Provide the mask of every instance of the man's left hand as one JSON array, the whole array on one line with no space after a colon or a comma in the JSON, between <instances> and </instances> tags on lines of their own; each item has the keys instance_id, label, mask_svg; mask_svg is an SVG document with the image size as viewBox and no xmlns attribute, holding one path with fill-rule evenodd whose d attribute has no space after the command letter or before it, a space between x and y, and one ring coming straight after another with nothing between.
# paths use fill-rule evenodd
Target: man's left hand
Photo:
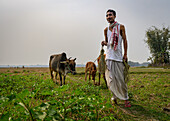
<instances>
[{"instance_id":1,"label":"man's left hand","mask_svg":"<svg viewBox=\"0 0 170 121\"><path fill-rule=\"evenodd\" d=\"M124 55L123 58L125 61L126 63L128 60L127 55Z\"/></svg>"}]
</instances>

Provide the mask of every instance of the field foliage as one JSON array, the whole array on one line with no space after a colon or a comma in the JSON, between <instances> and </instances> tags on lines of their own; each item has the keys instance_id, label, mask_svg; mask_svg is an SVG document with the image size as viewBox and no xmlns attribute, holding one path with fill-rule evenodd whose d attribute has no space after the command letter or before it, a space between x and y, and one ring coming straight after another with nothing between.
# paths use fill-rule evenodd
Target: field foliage
<instances>
[{"instance_id":1,"label":"field foliage","mask_svg":"<svg viewBox=\"0 0 170 121\"><path fill-rule=\"evenodd\" d=\"M128 91L130 99L132 106L131 108L124 108L124 102L118 99L118 104L116 107L111 100L112 95L106 87L103 78L100 86L94 86L92 81L84 82L84 68L77 68L77 75L73 75L69 74L66 78L66 85L60 86L54 82L59 80L50 80L50 74L48 68L35 68L13 69L7 68L9 69L0 69L0 120L8 121L8 120L12 121L16 120L20 121L31 120L39 120L48 121L55 120L66 120L70 121L81 120L91 121L92 120L109 121L118 120L122 121L141 120L170 120L169 112L165 110L170 106L170 70L168 69L130 68L130 80L128 83ZM98 73L95 80L98 81Z\"/></svg>"}]
</instances>

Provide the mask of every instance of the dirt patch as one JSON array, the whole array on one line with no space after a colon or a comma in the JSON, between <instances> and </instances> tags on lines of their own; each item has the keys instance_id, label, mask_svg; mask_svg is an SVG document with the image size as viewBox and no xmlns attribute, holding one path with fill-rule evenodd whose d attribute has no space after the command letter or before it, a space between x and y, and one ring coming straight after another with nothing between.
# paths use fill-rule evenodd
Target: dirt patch
<instances>
[{"instance_id":1,"label":"dirt patch","mask_svg":"<svg viewBox=\"0 0 170 121\"><path fill-rule=\"evenodd\" d=\"M0 68L0 73L16 73L14 72L18 73L16 72L20 73L25 71L30 72L40 72L45 73L49 72L49 68Z\"/></svg>"}]
</instances>

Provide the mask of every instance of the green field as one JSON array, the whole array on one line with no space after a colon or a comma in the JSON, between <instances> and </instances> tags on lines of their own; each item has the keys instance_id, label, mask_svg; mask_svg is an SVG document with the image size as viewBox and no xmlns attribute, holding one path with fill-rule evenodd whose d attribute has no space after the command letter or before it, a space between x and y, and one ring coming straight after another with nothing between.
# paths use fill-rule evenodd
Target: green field
<instances>
[{"instance_id":1,"label":"green field","mask_svg":"<svg viewBox=\"0 0 170 121\"><path fill-rule=\"evenodd\" d=\"M17 69L11 68L5 69L0 69L0 120L9 121L7 120L13 121L17 120L19 121L40 120L47 121L56 120L60 120L77 121L75 120L90 121L96 120L103 121L111 121L115 120L126 121L131 121L136 120L143 121L150 120L148 121L166 120L164 121L170 120L170 114L168 109L170 108L170 69L136 68L130 68L130 80L128 83L128 91L130 99L132 106L131 108L124 108L124 101L118 100L118 105L115 106L111 100L112 95L105 85L103 78L100 86L94 86L92 81L84 82L84 68L77 68L77 75L73 75L69 74L66 78L66 85L60 86L50 79L50 74L48 68L21 68ZM98 73L95 80L98 81Z\"/></svg>"}]
</instances>

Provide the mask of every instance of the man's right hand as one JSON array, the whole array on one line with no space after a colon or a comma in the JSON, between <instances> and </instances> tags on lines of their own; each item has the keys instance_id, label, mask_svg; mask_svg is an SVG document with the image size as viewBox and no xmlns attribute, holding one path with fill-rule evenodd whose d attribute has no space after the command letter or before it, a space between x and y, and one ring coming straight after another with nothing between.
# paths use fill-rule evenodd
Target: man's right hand
<instances>
[{"instance_id":1,"label":"man's right hand","mask_svg":"<svg viewBox=\"0 0 170 121\"><path fill-rule=\"evenodd\" d=\"M106 45L107 47L107 42L106 41L102 41L101 44L102 46Z\"/></svg>"}]
</instances>

